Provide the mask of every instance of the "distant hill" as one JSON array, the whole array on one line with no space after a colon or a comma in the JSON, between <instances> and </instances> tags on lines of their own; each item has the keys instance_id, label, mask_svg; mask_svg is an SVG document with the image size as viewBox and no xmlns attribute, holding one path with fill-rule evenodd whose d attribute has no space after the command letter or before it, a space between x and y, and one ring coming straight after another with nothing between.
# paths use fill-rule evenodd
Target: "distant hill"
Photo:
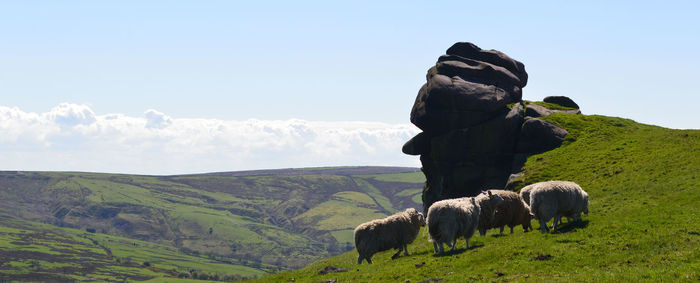
<instances>
[{"instance_id":1,"label":"distant hill","mask_svg":"<svg viewBox=\"0 0 700 283\"><path fill-rule=\"evenodd\" d=\"M97 280L120 281L125 278L135 280L166 276L224 279L250 278L281 270L302 267L314 261L352 249L352 231L357 224L410 207L421 208L420 195L424 178L419 169L398 167L333 167L250 171L171 176L152 176L67 172L0 172L0 280Z\"/></svg>"},{"instance_id":2,"label":"distant hill","mask_svg":"<svg viewBox=\"0 0 700 283\"><path fill-rule=\"evenodd\" d=\"M401 173L421 172L419 168L405 167L374 166L359 166L355 167L322 167L300 168L257 170L209 173L200 175L227 176L253 176L272 175L276 176L295 175L339 175L343 176L362 175L394 174Z\"/></svg>"},{"instance_id":3,"label":"distant hill","mask_svg":"<svg viewBox=\"0 0 700 283\"><path fill-rule=\"evenodd\" d=\"M468 251L462 238L457 243L458 250L442 256L436 256L425 232L408 248L411 255L391 260L392 251L375 254L373 265L356 265L357 251L351 251L342 255L322 260L302 269L264 277L261 282L367 282L451 282L488 281L619 282L700 282L700 189L700 130L676 130L641 124L625 119L593 115L554 114L543 118L567 129L570 133L560 148L529 157L525 166L525 175L518 180L517 190L526 184L555 179L576 181L590 194L590 215L584 216L581 223L565 223L557 233L543 234L537 231L525 233L518 227L515 234L498 235L493 229L485 237L473 236ZM320 274L328 265L346 272ZM540 225L533 221L536 230Z\"/></svg>"}]
</instances>

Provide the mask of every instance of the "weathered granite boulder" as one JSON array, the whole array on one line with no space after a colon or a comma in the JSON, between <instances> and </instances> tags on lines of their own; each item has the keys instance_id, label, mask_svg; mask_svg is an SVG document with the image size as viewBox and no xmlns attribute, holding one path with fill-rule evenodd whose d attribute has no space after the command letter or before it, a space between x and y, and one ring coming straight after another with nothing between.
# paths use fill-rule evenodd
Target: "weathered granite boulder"
<instances>
[{"instance_id":1,"label":"weathered granite boulder","mask_svg":"<svg viewBox=\"0 0 700 283\"><path fill-rule=\"evenodd\" d=\"M528 75L525 70L524 64L514 59L513 59L501 52L496 50L483 50L474 44L467 42L457 42L445 52L449 55L454 55L466 58L470 58L476 60L489 63L498 66L504 67L517 76L522 82L521 88L526 85L528 79Z\"/></svg>"},{"instance_id":2,"label":"weathered granite boulder","mask_svg":"<svg viewBox=\"0 0 700 283\"><path fill-rule=\"evenodd\" d=\"M548 96L543 99L544 102L551 103L566 107L577 109L579 109L579 107L573 100L568 97L564 96Z\"/></svg>"},{"instance_id":3,"label":"weathered granite boulder","mask_svg":"<svg viewBox=\"0 0 700 283\"><path fill-rule=\"evenodd\" d=\"M546 107L530 103L532 104L527 104L525 112L525 116L530 117L534 117L547 116L552 114L553 112L554 111L547 108Z\"/></svg>"},{"instance_id":4,"label":"weathered granite boulder","mask_svg":"<svg viewBox=\"0 0 700 283\"><path fill-rule=\"evenodd\" d=\"M565 129L546 121L536 118L526 117L522 126L518 142L517 141L516 152L519 153L536 154L554 149L560 146L568 133Z\"/></svg>"},{"instance_id":5,"label":"weathered granite boulder","mask_svg":"<svg viewBox=\"0 0 700 283\"><path fill-rule=\"evenodd\" d=\"M483 189L504 188L511 174L519 171L528 154L540 152L558 146L566 135L566 131L542 120L526 117L526 109L522 99L522 89L527 84L528 76L522 63L496 50L483 50L471 43L459 42L449 48L446 55L440 56L436 64L427 71L426 82L420 89L411 112L411 122L423 131L411 139L403 146L402 151L410 155L420 155L422 170L426 177L423 195L424 211L434 202L442 199L477 195ZM553 113L533 106L539 117Z\"/></svg>"}]
</instances>

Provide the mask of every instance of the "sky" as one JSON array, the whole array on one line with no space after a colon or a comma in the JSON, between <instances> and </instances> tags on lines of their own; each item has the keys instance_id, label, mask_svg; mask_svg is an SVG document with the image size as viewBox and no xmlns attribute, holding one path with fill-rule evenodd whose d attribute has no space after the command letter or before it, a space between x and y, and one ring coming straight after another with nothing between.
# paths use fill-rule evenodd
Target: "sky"
<instances>
[{"instance_id":1,"label":"sky","mask_svg":"<svg viewBox=\"0 0 700 283\"><path fill-rule=\"evenodd\" d=\"M421 167L418 157L401 154L401 145L420 131L408 121L412 104L429 68L454 42L470 41L485 49L497 49L524 63L530 78L523 92L524 100L539 100L552 95L566 95L579 104L583 113L629 118L641 123L671 128L699 129L700 117L695 111L700 104L700 88L695 83L700 77L700 1L588 1L574 4L555 1L30 1L0 1L0 170L80 171L163 175L222 171L323 166L372 165Z\"/></svg>"}]
</instances>

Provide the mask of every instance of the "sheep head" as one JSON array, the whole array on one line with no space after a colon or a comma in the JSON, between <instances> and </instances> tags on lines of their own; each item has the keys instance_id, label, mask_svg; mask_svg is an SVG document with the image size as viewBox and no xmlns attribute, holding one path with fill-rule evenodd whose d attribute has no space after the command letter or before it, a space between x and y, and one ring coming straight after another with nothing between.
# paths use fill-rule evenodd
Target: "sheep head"
<instances>
[{"instance_id":1,"label":"sheep head","mask_svg":"<svg viewBox=\"0 0 700 283\"><path fill-rule=\"evenodd\" d=\"M418 225L419 226L425 226L426 224L425 218L423 214L419 212L415 209L414 208L410 208L405 211L407 212L409 216L410 214L411 222Z\"/></svg>"}]
</instances>

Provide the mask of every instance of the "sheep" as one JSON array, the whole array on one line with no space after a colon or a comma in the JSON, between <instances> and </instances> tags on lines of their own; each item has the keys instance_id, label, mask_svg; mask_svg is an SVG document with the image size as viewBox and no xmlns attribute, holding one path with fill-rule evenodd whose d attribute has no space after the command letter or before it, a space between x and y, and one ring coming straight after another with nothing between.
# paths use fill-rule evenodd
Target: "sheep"
<instances>
[{"instance_id":1,"label":"sheep","mask_svg":"<svg viewBox=\"0 0 700 283\"><path fill-rule=\"evenodd\" d=\"M503 234L504 226L509 226L511 235L513 232L513 228L518 225L522 225L524 232L532 231L531 220L535 216L531 213L529 205L525 203L517 193L511 191L501 190L492 190L493 193L498 195L504 199L504 202L496 207L496 211L492 223L486 225L486 228L500 228L500 234Z\"/></svg>"},{"instance_id":2,"label":"sheep","mask_svg":"<svg viewBox=\"0 0 700 283\"><path fill-rule=\"evenodd\" d=\"M554 216L554 221L552 230L556 230L557 225L561 223L561 216L573 217L575 221L579 221L582 213L588 214L588 206L589 204L588 195L577 183L566 181L549 181L535 184L535 188L530 191L531 211L539 221L541 233L546 233L549 229L546 224Z\"/></svg>"},{"instance_id":3,"label":"sheep","mask_svg":"<svg viewBox=\"0 0 700 283\"><path fill-rule=\"evenodd\" d=\"M453 250L455 249L456 241L460 236L465 237L467 249L469 246L469 240L476 230L478 225L480 210L476 203L474 198L466 198L448 199L439 201L434 203L429 207L427 215L428 231L436 253L443 253L444 249L442 244L445 243Z\"/></svg>"},{"instance_id":4,"label":"sheep","mask_svg":"<svg viewBox=\"0 0 700 283\"><path fill-rule=\"evenodd\" d=\"M421 227L426 225L425 219L422 213L413 208L409 208L404 211L395 214L382 219L377 219L358 225L354 231L355 245L359 255L357 264L361 264L363 260L367 260L368 264L372 264L371 258L375 253L391 249L399 249L391 258L394 259L398 257L402 250L408 256L407 244L412 243L416 238Z\"/></svg>"},{"instance_id":5,"label":"sheep","mask_svg":"<svg viewBox=\"0 0 700 283\"><path fill-rule=\"evenodd\" d=\"M540 183L536 183L528 185L522 188L521 189L519 194L525 203L529 206L531 205L530 200L530 192L535 188L538 186L547 184L547 182L538 182ZM576 219L576 217L567 217L567 222L571 222L571 221ZM557 218L554 219L560 221L561 221L561 219ZM580 214L579 213L578 218L580 218Z\"/></svg>"},{"instance_id":6,"label":"sheep","mask_svg":"<svg viewBox=\"0 0 700 283\"><path fill-rule=\"evenodd\" d=\"M477 229L483 219L490 220L495 212L495 206L504 201L501 197L488 191L477 195L479 196L444 200L433 203L428 210L427 219L428 231L436 253L444 253L443 243L445 243L454 251L456 246L456 242L459 237L464 237L466 241L466 248L469 249L469 240Z\"/></svg>"},{"instance_id":7,"label":"sheep","mask_svg":"<svg viewBox=\"0 0 700 283\"><path fill-rule=\"evenodd\" d=\"M496 210L499 205L503 204L504 200L500 195L495 195L498 197L498 201L490 202L482 202L480 205L482 212L480 215L479 220L478 230L480 235L483 236L487 233L485 232L494 221ZM493 190L489 190L488 193L490 195L492 194ZM487 212L489 213L482 213Z\"/></svg>"}]
</instances>

